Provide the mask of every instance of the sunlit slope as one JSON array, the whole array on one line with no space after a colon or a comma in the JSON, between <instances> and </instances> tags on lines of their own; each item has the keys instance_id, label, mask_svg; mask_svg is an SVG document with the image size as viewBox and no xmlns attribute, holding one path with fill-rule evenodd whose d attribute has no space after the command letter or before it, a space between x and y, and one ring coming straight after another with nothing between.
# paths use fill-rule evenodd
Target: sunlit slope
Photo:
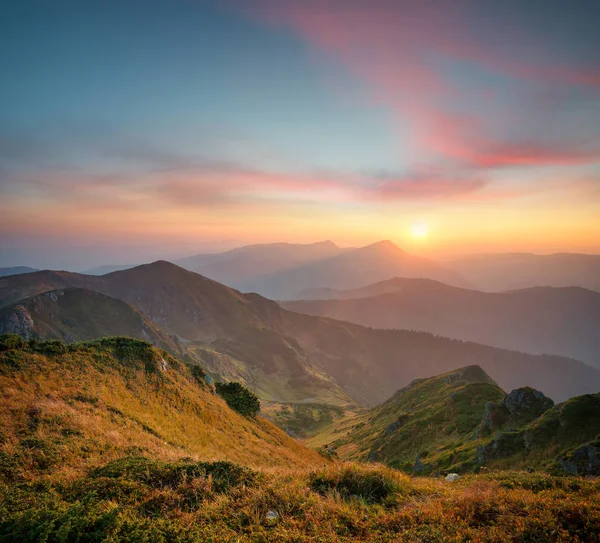
<instances>
[{"instance_id":1,"label":"sunlit slope","mask_svg":"<svg viewBox=\"0 0 600 543\"><path fill-rule=\"evenodd\" d=\"M307 466L323 464L323 458L296 442L263 418L246 418L231 410L204 382L201 372L193 372L182 362L144 342L123 338L109 338L89 343L77 344L67 347L57 342L39 342L30 346L4 341L0 356L0 389L2 396L0 448L3 468L15 472L13 476L26 478L41 473L80 472L92 466L126 455L143 455L165 460L189 457L205 460L233 460L250 466Z\"/></svg>"}]
</instances>

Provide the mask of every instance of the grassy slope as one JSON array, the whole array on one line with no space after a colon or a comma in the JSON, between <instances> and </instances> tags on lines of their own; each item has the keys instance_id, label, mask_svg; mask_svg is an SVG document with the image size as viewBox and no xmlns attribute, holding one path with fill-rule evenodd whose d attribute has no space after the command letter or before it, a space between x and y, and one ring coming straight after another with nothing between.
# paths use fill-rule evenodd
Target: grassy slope
<instances>
[{"instance_id":1,"label":"grassy slope","mask_svg":"<svg viewBox=\"0 0 600 543\"><path fill-rule=\"evenodd\" d=\"M540 541L568 543L596 541L600 536L600 483L596 480L516 473L496 473L465 477L452 485L436 479L412 478L379 465L332 464L298 444L263 419L249 420L236 414L174 358L142 342L110 339L68 347L48 342L0 353L0 389L2 396L0 447L0 540L26 542L92 541L177 543L318 542L487 542Z\"/></svg>"},{"instance_id":2,"label":"grassy slope","mask_svg":"<svg viewBox=\"0 0 600 543\"><path fill-rule=\"evenodd\" d=\"M540 416L530 416L526 408L501 422L488 436L478 432L487 401L500 405L506 395L479 367L470 367L429 379L419 380L399 391L388 401L370 410L341 419L306 441L313 447L323 447L336 452L342 459L379 461L412 473L418 456L424 473L477 471L483 466L500 469L531 468L546 470L558 470L557 458L563 457L573 450L594 440L600 433L600 394L579 396L549 409Z\"/></svg>"},{"instance_id":3,"label":"grassy slope","mask_svg":"<svg viewBox=\"0 0 600 543\"><path fill-rule=\"evenodd\" d=\"M328 431L327 436L332 440L327 444L336 450L339 456L346 459L383 461L392 466L412 470L416 455L430 452L463 441L480 422L486 402L500 400L506 395L478 366L471 366L428 379L422 379L398 391L388 401L349 420L339 423ZM311 444L324 446L325 436L317 436Z\"/></svg>"},{"instance_id":4,"label":"grassy slope","mask_svg":"<svg viewBox=\"0 0 600 543\"><path fill-rule=\"evenodd\" d=\"M185 365L166 353L139 341L107 339L85 344L74 344L63 353L50 354L53 345L0 352L0 389L2 396L0 451L6 467L16 462L18 475L26 478L43 472L61 475L79 474L90 467L127 454L145 454L165 461L185 457L235 460L251 466L306 466L323 464L322 457L300 445L263 418L247 419L234 412L204 384L197 381Z\"/></svg>"}]
</instances>

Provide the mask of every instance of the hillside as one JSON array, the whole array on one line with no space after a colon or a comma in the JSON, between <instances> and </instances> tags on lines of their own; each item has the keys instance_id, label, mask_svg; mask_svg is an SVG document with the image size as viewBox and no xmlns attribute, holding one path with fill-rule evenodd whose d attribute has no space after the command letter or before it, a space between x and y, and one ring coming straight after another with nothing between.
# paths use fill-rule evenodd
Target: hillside
<instances>
[{"instance_id":1,"label":"hillside","mask_svg":"<svg viewBox=\"0 0 600 543\"><path fill-rule=\"evenodd\" d=\"M478 366L469 366L434 377L416 380L407 386L400 389L387 401L348 420L341 420L333 427L309 441L332 449L343 459L384 462L393 467L401 467L411 472L417 455L434 451L463 440L480 424L487 402L501 400L506 393Z\"/></svg>"},{"instance_id":2,"label":"hillside","mask_svg":"<svg viewBox=\"0 0 600 543\"><path fill-rule=\"evenodd\" d=\"M297 443L262 418L246 418L233 411L206 385L201 374L148 344L120 337L67 346L55 341L19 344L18 338L3 336L0 341L0 389L4 408L0 412L0 539L8 541L169 541L173 543L283 541L349 543L356 540L396 542L400 533L407 541L488 541L491 532L497 540L594 541L600 534L600 488L595 480L509 472L465 477L451 484L439 479L412 478L380 465L335 464ZM566 537L547 538L545 534L562 534Z\"/></svg>"},{"instance_id":3,"label":"hillside","mask_svg":"<svg viewBox=\"0 0 600 543\"><path fill-rule=\"evenodd\" d=\"M475 255L448 260L444 264L462 275L468 282L476 288L489 291L499 291L528 288L539 286L565 287L576 286L600 292L600 255L569 253L559 253L547 255L524 253L508 253L504 254Z\"/></svg>"},{"instance_id":4,"label":"hillside","mask_svg":"<svg viewBox=\"0 0 600 543\"><path fill-rule=\"evenodd\" d=\"M308 441L315 446L321 446L345 459L376 461L417 474L437 473L447 471L477 471L484 467L499 469L530 468L553 471L564 474L600 475L600 452L593 443L600 434L600 419L597 415L600 405L600 394L579 396L557 405L542 393L529 387L519 388L507 394L478 366L471 366L431 378L416 380L407 387L399 390L386 402L354 417L338 420L334 425Z\"/></svg>"},{"instance_id":5,"label":"hillside","mask_svg":"<svg viewBox=\"0 0 600 543\"><path fill-rule=\"evenodd\" d=\"M459 274L427 259L410 255L389 241L382 241L371 245L347 251L336 256L266 276L253 284L253 290L273 299L294 299L303 290L314 288L333 287L337 289L349 289L399 276L406 277L429 278L461 286L466 284Z\"/></svg>"},{"instance_id":6,"label":"hillside","mask_svg":"<svg viewBox=\"0 0 600 543\"><path fill-rule=\"evenodd\" d=\"M0 304L43 292L52 283L60 282L63 287L85 285L94 290L129 303L167 334L176 336L189 353L216 375L243 381L264 399L280 402L309 402L343 406L351 404L375 405L415 379L434 375L468 364L480 364L505 390L527 385L544 390L556 401L600 390L600 372L573 360L552 356L534 356L434 336L430 334L396 330L375 330L344 322L294 313L256 294L244 295L223 285L166 262L158 262L98 277L62 272L39 272L0 280Z\"/></svg>"},{"instance_id":7,"label":"hillside","mask_svg":"<svg viewBox=\"0 0 600 543\"><path fill-rule=\"evenodd\" d=\"M169 336L156 325L127 303L90 290L74 288L50 291L28 298L10 306L0 309L0 334L10 333L19 335L27 339L33 338L62 340L68 343L91 340L102 337L119 335L148 341L159 348L167 350L173 354L181 353L182 349L177 340Z\"/></svg>"},{"instance_id":8,"label":"hillside","mask_svg":"<svg viewBox=\"0 0 600 543\"><path fill-rule=\"evenodd\" d=\"M127 455L146 456L162 460L173 460L191 457L197 460L234 460L252 466L299 466L322 465L323 459L294 441L261 417L254 419L244 417L231 410L204 382L201 372L193 372L179 360L145 342L123 338L109 338L65 347L61 342L49 341L20 346L9 338L16 336L3 336L0 357L0 388L2 395L0 454L5 477L8 471L15 480L32 478L39 474L70 476L82 473L89 468Z\"/></svg>"},{"instance_id":9,"label":"hillside","mask_svg":"<svg viewBox=\"0 0 600 543\"><path fill-rule=\"evenodd\" d=\"M430 280L397 278L358 289L346 291L320 291L321 295L332 299L298 301L281 303L286 308L311 315L324 316L377 328L393 328L425 331L444 336L503 348L535 353L550 353L577 359L600 368L600 337L597 324L600 320L600 293L576 287L553 288L545 287L498 293L488 293L457 288Z\"/></svg>"}]
</instances>

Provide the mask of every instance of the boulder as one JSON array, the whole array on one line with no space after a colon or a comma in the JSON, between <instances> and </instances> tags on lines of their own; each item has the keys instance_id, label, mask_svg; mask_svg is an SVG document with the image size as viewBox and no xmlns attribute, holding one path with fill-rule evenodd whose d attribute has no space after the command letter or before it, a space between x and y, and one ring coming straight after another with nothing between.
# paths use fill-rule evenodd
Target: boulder
<instances>
[{"instance_id":1,"label":"boulder","mask_svg":"<svg viewBox=\"0 0 600 543\"><path fill-rule=\"evenodd\" d=\"M419 454L417 454L414 465L413 470L415 474L418 474L422 473L425 469L425 464L422 462Z\"/></svg>"},{"instance_id":2,"label":"boulder","mask_svg":"<svg viewBox=\"0 0 600 543\"><path fill-rule=\"evenodd\" d=\"M445 479L446 482L453 482L459 479L460 479L460 475L456 473L451 473L447 475Z\"/></svg>"},{"instance_id":3,"label":"boulder","mask_svg":"<svg viewBox=\"0 0 600 543\"><path fill-rule=\"evenodd\" d=\"M529 419L533 419L538 417L546 411L554 406L554 402L541 392L530 387L523 387L512 391L506 396L503 402L505 406L512 416L517 416Z\"/></svg>"},{"instance_id":4,"label":"boulder","mask_svg":"<svg viewBox=\"0 0 600 543\"><path fill-rule=\"evenodd\" d=\"M566 475L595 476L600 476L600 439L582 446L569 454L557 459L558 469Z\"/></svg>"}]
</instances>

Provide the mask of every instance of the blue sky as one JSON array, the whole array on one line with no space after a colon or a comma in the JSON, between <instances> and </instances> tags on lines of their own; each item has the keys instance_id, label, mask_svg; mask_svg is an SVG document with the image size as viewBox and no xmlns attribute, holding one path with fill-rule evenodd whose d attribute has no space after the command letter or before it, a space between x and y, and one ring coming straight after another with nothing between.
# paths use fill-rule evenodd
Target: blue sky
<instances>
[{"instance_id":1,"label":"blue sky","mask_svg":"<svg viewBox=\"0 0 600 543\"><path fill-rule=\"evenodd\" d=\"M600 38L596 28L600 7L593 1L428 2L377 0L230 0L218 2L185 0L23 1L5 3L0 21L0 66L4 75L0 93L0 221L1 265L80 266L125 258L143 259L162 254L195 252L208 242L234 239L243 242L286 240L304 242L327 238L353 245L389 238L418 252L500 250L557 250L600 251L600 210ZM429 223L432 236L418 245L409 234L414 221ZM536 236L526 234L535 220Z\"/></svg>"}]
</instances>

